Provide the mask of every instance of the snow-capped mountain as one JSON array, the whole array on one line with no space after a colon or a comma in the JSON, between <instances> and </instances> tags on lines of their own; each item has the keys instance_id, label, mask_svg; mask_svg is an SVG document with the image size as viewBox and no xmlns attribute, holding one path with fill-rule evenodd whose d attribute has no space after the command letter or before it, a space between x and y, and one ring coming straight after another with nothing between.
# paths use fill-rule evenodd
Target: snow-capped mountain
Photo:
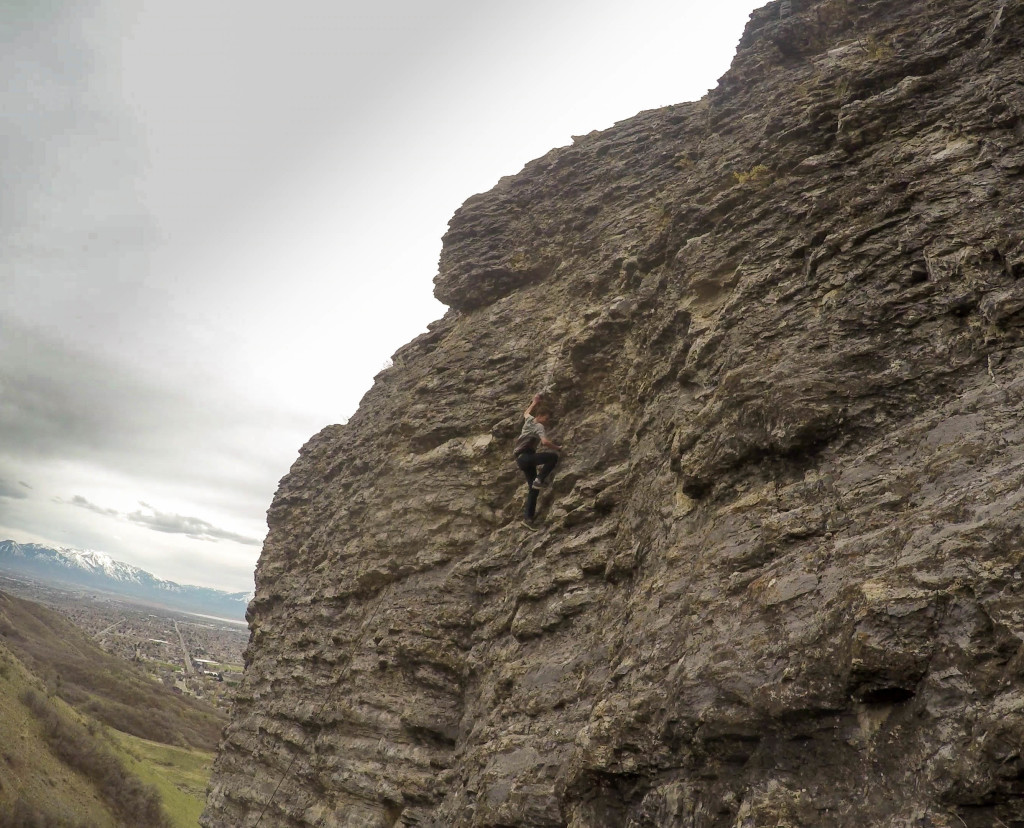
<instances>
[{"instance_id":1,"label":"snow-capped mountain","mask_svg":"<svg viewBox=\"0 0 1024 828\"><path fill-rule=\"evenodd\" d=\"M114 559L102 552L64 547L54 548L32 543L21 544L11 540L0 541L0 571L23 575L44 581L96 589L178 610L228 618L243 618L252 593L233 593L159 579L142 569Z\"/></svg>"}]
</instances>

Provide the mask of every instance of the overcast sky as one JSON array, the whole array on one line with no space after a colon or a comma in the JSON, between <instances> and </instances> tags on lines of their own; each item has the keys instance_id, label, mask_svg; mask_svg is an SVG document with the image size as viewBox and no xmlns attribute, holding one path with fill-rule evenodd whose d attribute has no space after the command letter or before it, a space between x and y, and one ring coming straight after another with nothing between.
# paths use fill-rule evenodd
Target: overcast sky
<instances>
[{"instance_id":1,"label":"overcast sky","mask_svg":"<svg viewBox=\"0 0 1024 828\"><path fill-rule=\"evenodd\" d=\"M445 312L430 293L446 222L461 203L554 147L650 108L699 99L726 70L749 14L760 0L633 0L629 3L574 0L289 0L55 0L44 2L4 2L0 15L0 485L0 539L97 549L168 579L232 590L250 590L270 499L303 442L325 425L347 419L391 354Z\"/></svg>"}]
</instances>

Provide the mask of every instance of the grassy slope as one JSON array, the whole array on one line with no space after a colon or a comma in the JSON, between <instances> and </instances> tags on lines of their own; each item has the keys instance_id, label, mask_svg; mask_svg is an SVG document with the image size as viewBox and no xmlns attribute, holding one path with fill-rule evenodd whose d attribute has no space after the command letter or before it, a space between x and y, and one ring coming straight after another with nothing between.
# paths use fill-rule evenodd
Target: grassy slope
<instances>
[{"instance_id":1,"label":"grassy slope","mask_svg":"<svg viewBox=\"0 0 1024 828\"><path fill-rule=\"evenodd\" d=\"M40 723L20 698L29 689L42 690L42 683L28 672L6 648L0 646L0 825L18 810L18 804L34 816L47 815L53 824L115 828L118 823L95 789L91 781L79 772L68 767L55 757L47 745Z\"/></svg>"},{"instance_id":2,"label":"grassy slope","mask_svg":"<svg viewBox=\"0 0 1024 828\"><path fill-rule=\"evenodd\" d=\"M205 795L214 757L212 752L168 746L110 730L109 735L118 748L119 754L129 769L145 782L157 788L160 793L165 808L177 828L195 828L205 803Z\"/></svg>"},{"instance_id":3,"label":"grassy slope","mask_svg":"<svg viewBox=\"0 0 1024 828\"><path fill-rule=\"evenodd\" d=\"M123 660L102 651L90 638L61 615L38 604L0 592L0 638L32 672L46 680L59 696L77 708L113 728L149 740L211 751L215 749L226 720L225 714L198 700L175 694Z\"/></svg>"},{"instance_id":4,"label":"grassy slope","mask_svg":"<svg viewBox=\"0 0 1024 828\"><path fill-rule=\"evenodd\" d=\"M204 805L205 791L224 716L202 702L170 692L130 664L104 652L62 616L42 606L0 592L0 828L17 824L57 826L64 828L119 828L124 825L104 802L94 781L61 761L43 736L43 726L22 697L30 690L38 697L49 692L60 697L48 699L61 716L94 738L95 749L115 754L130 774L158 790L164 810L175 826L195 828ZM49 822L18 822L17 802L31 819L51 818ZM111 726L111 730L96 725L95 719ZM65 705L62 699L76 706L78 712Z\"/></svg>"}]
</instances>

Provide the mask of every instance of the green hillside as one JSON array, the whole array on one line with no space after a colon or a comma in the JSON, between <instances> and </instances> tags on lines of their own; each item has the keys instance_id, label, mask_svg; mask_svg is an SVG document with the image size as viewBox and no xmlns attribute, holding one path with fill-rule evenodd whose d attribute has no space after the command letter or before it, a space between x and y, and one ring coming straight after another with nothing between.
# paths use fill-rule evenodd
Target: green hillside
<instances>
[{"instance_id":1,"label":"green hillside","mask_svg":"<svg viewBox=\"0 0 1024 828\"><path fill-rule=\"evenodd\" d=\"M68 764L52 749L47 735L48 723L41 720L32 709L38 697L46 701L42 683L28 672L6 648L0 647L0 789L0 828L80 828L112 828L124 824L98 790L94 780L80 768ZM74 713L65 707L65 714L55 713L69 724ZM97 745L86 727L82 727L93 749ZM52 707L56 711L59 700Z\"/></svg>"},{"instance_id":2,"label":"green hillside","mask_svg":"<svg viewBox=\"0 0 1024 828\"><path fill-rule=\"evenodd\" d=\"M39 605L0 592L0 828L185 828L197 825L216 744L225 717L197 699L172 693L129 663L103 652L92 640L57 613Z\"/></svg>"},{"instance_id":3,"label":"green hillside","mask_svg":"<svg viewBox=\"0 0 1024 828\"><path fill-rule=\"evenodd\" d=\"M80 711L115 729L147 740L210 751L216 747L227 716L208 704L188 696L180 696L154 681L135 666L100 649L92 639L59 614L41 605L0 592L0 641L8 646L31 672L43 679L54 693Z\"/></svg>"},{"instance_id":4,"label":"green hillside","mask_svg":"<svg viewBox=\"0 0 1024 828\"><path fill-rule=\"evenodd\" d=\"M164 745L110 730L109 735L127 768L144 782L154 787L158 792L175 828L195 828L205 804L205 795L215 753Z\"/></svg>"}]
</instances>

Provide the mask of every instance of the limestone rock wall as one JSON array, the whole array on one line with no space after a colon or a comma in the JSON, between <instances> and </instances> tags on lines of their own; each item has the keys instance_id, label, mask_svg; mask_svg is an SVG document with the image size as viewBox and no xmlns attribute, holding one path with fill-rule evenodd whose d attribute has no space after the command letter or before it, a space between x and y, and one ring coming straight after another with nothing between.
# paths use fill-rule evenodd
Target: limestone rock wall
<instances>
[{"instance_id":1,"label":"limestone rock wall","mask_svg":"<svg viewBox=\"0 0 1024 828\"><path fill-rule=\"evenodd\" d=\"M459 209L445 238L435 292L452 310L394 356L347 425L327 427L304 447L269 510L270 531L258 568L245 680L217 761L203 826L750 828L757 826L1024 826L1024 208L1024 2L1010 0L776 0L753 14L731 69L703 100L646 113L550 153ZM542 386L557 398L563 465L542 499L542 528L533 534L517 523L524 486L509 456L525 403Z\"/></svg>"}]
</instances>

